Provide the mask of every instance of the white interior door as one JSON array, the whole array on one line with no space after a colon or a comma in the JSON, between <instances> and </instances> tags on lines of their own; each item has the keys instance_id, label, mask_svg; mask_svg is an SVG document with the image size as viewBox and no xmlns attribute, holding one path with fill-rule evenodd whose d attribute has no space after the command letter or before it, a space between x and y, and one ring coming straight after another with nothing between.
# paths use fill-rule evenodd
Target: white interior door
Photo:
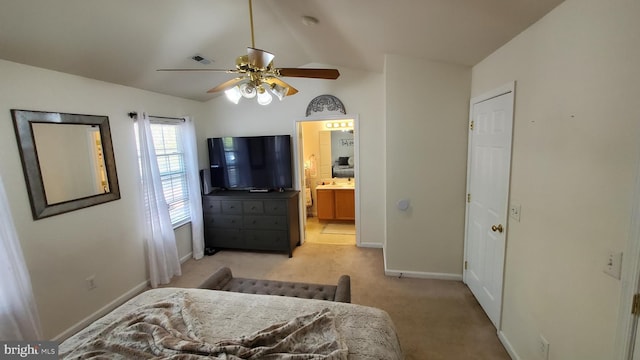
<instances>
[{"instance_id":1,"label":"white interior door","mask_svg":"<svg viewBox=\"0 0 640 360\"><path fill-rule=\"evenodd\" d=\"M640 329L640 322L636 322L635 328L632 355L632 360L640 360L640 337L638 336Z\"/></svg>"},{"instance_id":2,"label":"white interior door","mask_svg":"<svg viewBox=\"0 0 640 360\"><path fill-rule=\"evenodd\" d=\"M465 246L465 263L464 280L498 330L500 324L506 236L513 118L513 85L508 92L503 89L487 96L473 99L471 104L468 170L467 180L468 192Z\"/></svg>"}]
</instances>

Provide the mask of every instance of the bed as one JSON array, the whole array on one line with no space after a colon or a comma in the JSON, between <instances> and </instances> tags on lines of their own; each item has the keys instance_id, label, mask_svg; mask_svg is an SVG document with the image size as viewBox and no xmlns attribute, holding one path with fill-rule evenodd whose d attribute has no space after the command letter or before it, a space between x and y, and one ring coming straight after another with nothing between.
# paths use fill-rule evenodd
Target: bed
<instances>
[{"instance_id":1,"label":"bed","mask_svg":"<svg viewBox=\"0 0 640 360\"><path fill-rule=\"evenodd\" d=\"M403 359L395 328L387 313L379 309L354 304L267 295L248 294L204 289L159 288L147 291L135 297L63 342L59 349L61 358L86 358L123 359L136 358L209 359L329 359L367 360L378 359Z\"/></svg>"},{"instance_id":2,"label":"bed","mask_svg":"<svg viewBox=\"0 0 640 360\"><path fill-rule=\"evenodd\" d=\"M332 167L332 177L337 178L354 178L354 164L353 157L339 157L334 163Z\"/></svg>"}]
</instances>

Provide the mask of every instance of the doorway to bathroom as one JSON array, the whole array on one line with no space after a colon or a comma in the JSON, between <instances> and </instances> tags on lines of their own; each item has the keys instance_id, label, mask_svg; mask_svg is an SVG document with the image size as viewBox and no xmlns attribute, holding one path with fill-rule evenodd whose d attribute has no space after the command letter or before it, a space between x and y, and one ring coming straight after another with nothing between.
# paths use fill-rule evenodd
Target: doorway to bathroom
<instances>
[{"instance_id":1,"label":"doorway to bathroom","mask_svg":"<svg viewBox=\"0 0 640 360\"><path fill-rule=\"evenodd\" d=\"M338 245L358 245L360 240L358 234L359 212L358 139L358 124L357 117L344 115L337 117L327 117L297 120L296 125L296 165L302 202L300 223L303 242Z\"/></svg>"}]
</instances>

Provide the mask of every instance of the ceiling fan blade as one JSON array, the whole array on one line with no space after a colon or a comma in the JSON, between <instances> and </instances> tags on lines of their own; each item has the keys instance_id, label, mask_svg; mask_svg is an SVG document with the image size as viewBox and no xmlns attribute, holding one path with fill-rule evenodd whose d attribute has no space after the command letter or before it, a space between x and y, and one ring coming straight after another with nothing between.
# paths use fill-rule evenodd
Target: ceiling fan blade
<instances>
[{"instance_id":1,"label":"ceiling fan blade","mask_svg":"<svg viewBox=\"0 0 640 360\"><path fill-rule=\"evenodd\" d=\"M275 55L266 51L249 47L247 50L249 63L251 67L256 68L262 69L266 69L272 61L274 59Z\"/></svg>"},{"instance_id":2,"label":"ceiling fan blade","mask_svg":"<svg viewBox=\"0 0 640 360\"><path fill-rule=\"evenodd\" d=\"M240 78L235 78L227 81L207 91L207 93L213 93L226 90L232 87L245 80L247 78L243 77L238 77Z\"/></svg>"},{"instance_id":3,"label":"ceiling fan blade","mask_svg":"<svg viewBox=\"0 0 640 360\"><path fill-rule=\"evenodd\" d=\"M170 72L217 72L234 73L238 73L238 70L220 69L195 69L181 68L177 68L175 69L158 69L155 71Z\"/></svg>"},{"instance_id":4,"label":"ceiling fan blade","mask_svg":"<svg viewBox=\"0 0 640 360\"><path fill-rule=\"evenodd\" d=\"M279 68L278 71L279 75L285 77L299 77L306 78L329 79L336 79L341 75L337 69L325 69L303 68Z\"/></svg>"},{"instance_id":5,"label":"ceiling fan blade","mask_svg":"<svg viewBox=\"0 0 640 360\"><path fill-rule=\"evenodd\" d=\"M299 91L293 87L285 82L277 78L273 77L263 78L263 82L265 82L269 84L276 84L284 88L287 88L288 90L286 94L286 96L290 96L295 94Z\"/></svg>"}]
</instances>

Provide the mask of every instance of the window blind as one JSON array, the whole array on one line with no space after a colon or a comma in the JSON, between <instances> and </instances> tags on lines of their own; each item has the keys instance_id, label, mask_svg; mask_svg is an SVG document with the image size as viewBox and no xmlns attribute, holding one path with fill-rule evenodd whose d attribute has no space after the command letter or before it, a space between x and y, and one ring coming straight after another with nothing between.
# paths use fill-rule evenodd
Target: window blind
<instances>
[{"instance_id":1,"label":"window blind","mask_svg":"<svg viewBox=\"0 0 640 360\"><path fill-rule=\"evenodd\" d=\"M189 192L186 173L185 162L185 155L182 142L181 126L184 122L178 121L172 122L164 120L160 121L155 121L151 116L151 130L158 163L164 196L169 208L170 215L173 226L176 227L190 221Z\"/></svg>"}]
</instances>

